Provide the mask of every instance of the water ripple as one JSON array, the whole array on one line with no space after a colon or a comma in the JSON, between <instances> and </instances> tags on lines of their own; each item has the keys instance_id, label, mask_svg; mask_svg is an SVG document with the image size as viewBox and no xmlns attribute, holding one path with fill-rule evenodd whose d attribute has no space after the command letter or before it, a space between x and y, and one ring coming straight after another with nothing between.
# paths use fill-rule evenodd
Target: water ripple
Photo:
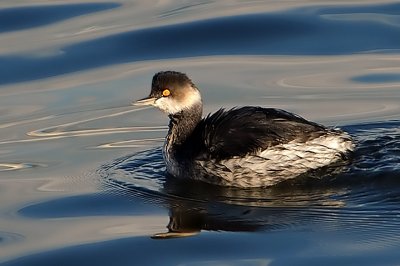
<instances>
[{"instance_id":1,"label":"water ripple","mask_svg":"<svg viewBox=\"0 0 400 266\"><path fill-rule=\"evenodd\" d=\"M93 136L100 135L106 135L120 133L128 133L132 132L136 133L141 132L155 132L164 131L168 128L164 126L144 126L97 128L90 128L82 129L83 125L93 121L110 118L112 118L148 109L147 107L143 108L139 108L116 112L104 115L96 115L93 117L81 120L60 124L53 126L37 129L27 132L26 135L35 138L24 139L6 140L0 141L0 145L7 144L25 143L42 141L71 137ZM95 148L137 147L160 140L154 137L154 139L150 139L122 141L100 145ZM70 113L57 115L28 119L4 124L0 124L0 128L6 128L28 124L35 122L53 119L59 119L65 116L69 117Z\"/></svg>"},{"instance_id":2,"label":"water ripple","mask_svg":"<svg viewBox=\"0 0 400 266\"><path fill-rule=\"evenodd\" d=\"M6 232L0 231L0 246L15 242L24 239L24 236L21 235L16 233Z\"/></svg>"},{"instance_id":3,"label":"water ripple","mask_svg":"<svg viewBox=\"0 0 400 266\"><path fill-rule=\"evenodd\" d=\"M58 22L78 16L110 9L115 8L120 6L120 4L114 3L83 3L79 4L49 5L32 6L16 7L0 9L0 33L12 31L23 30L47 25Z\"/></svg>"},{"instance_id":4,"label":"water ripple","mask_svg":"<svg viewBox=\"0 0 400 266\"><path fill-rule=\"evenodd\" d=\"M164 141L164 138L150 138L146 139L138 139L122 141L115 142L109 143L104 144L96 146L95 148L127 148L144 147L148 147L150 143L151 144Z\"/></svg>"},{"instance_id":5,"label":"water ripple","mask_svg":"<svg viewBox=\"0 0 400 266\"><path fill-rule=\"evenodd\" d=\"M85 123L106 118L114 117L126 114L143 110L148 108L136 108L138 109L128 110L96 117L77 121L72 122L44 128L32 131L27 133L27 135L37 137L55 137L78 136L82 136L103 134L118 133L130 132L135 131L135 132L144 131L155 131L164 130L166 127L132 127L110 128L93 129L75 130L68 130L69 127L74 126Z\"/></svg>"},{"instance_id":6,"label":"water ripple","mask_svg":"<svg viewBox=\"0 0 400 266\"><path fill-rule=\"evenodd\" d=\"M104 179L105 188L114 193L141 198L153 203L162 204L170 210L170 222L167 228L175 233L170 235L160 234L155 237L176 237L175 232L193 233L205 230L251 231L258 230L280 230L286 228L301 228L305 226L319 228L329 231L340 228L343 234L350 231L361 236L368 232L376 232L375 237L392 237L399 234L395 227L400 226L400 212L397 207L400 202L400 159L398 146L400 121L352 126L345 127L359 141L352 164L343 168L341 173L327 174L319 178L311 177L300 178L271 188L245 189L219 187L188 180L177 180L167 177L160 147L121 158L102 167L98 172Z\"/></svg>"},{"instance_id":7,"label":"water ripple","mask_svg":"<svg viewBox=\"0 0 400 266\"><path fill-rule=\"evenodd\" d=\"M155 60L190 57L224 55L344 55L372 51L399 49L400 28L389 24L384 24L371 20L354 23L354 21L334 20L327 18L321 15L337 13L347 14L354 11L354 7L312 7L260 14L250 14L210 19L131 31L125 32L77 43L60 48L62 52L45 57L33 57L29 54L0 55L0 84L7 84L45 78L110 65L148 60ZM382 5L368 5L364 10L372 10L376 13L387 14L399 13L400 7L398 3ZM362 6L356 8L362 10Z\"/></svg>"},{"instance_id":8,"label":"water ripple","mask_svg":"<svg viewBox=\"0 0 400 266\"><path fill-rule=\"evenodd\" d=\"M45 167L47 166L43 164L33 163L1 163L0 161L0 172L7 171L12 171L24 169L30 168L41 167Z\"/></svg>"}]
</instances>

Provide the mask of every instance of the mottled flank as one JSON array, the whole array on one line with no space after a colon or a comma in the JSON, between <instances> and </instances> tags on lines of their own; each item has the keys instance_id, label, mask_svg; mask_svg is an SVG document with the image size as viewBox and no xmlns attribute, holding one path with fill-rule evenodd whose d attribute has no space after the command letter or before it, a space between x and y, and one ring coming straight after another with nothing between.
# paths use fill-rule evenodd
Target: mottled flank
<instances>
[{"instance_id":1,"label":"mottled flank","mask_svg":"<svg viewBox=\"0 0 400 266\"><path fill-rule=\"evenodd\" d=\"M198 162L206 175L200 175L199 179L209 182L215 182L230 186L247 187L256 187L271 186L288 179L294 178L308 172L346 159L349 152L353 150L354 146L349 135L338 130L332 131L326 134L328 135L316 138L303 143L294 140L288 143L276 145L270 148L260 151L255 154L249 154L243 157L238 156L228 159L219 161L215 160L203 161ZM208 178L207 175L219 176L221 180L215 180L215 178Z\"/></svg>"}]
</instances>

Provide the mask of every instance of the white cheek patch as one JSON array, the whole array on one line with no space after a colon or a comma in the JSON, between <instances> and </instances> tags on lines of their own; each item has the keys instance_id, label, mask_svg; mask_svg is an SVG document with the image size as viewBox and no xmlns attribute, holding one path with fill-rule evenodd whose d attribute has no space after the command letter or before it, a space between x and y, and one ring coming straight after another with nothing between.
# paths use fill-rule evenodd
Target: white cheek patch
<instances>
[{"instance_id":1,"label":"white cheek patch","mask_svg":"<svg viewBox=\"0 0 400 266\"><path fill-rule=\"evenodd\" d=\"M154 102L154 106L158 108L164 112L168 114L174 114L179 112L185 109L190 109L192 106L201 102L201 98L200 93L196 90L192 90L189 94L180 101L178 101L171 96L167 97L162 97L158 99Z\"/></svg>"},{"instance_id":2,"label":"white cheek patch","mask_svg":"<svg viewBox=\"0 0 400 266\"><path fill-rule=\"evenodd\" d=\"M171 98L167 97L161 97L155 101L154 106L158 108L162 111L169 114L173 114L179 112L181 109L179 105L176 101Z\"/></svg>"}]
</instances>

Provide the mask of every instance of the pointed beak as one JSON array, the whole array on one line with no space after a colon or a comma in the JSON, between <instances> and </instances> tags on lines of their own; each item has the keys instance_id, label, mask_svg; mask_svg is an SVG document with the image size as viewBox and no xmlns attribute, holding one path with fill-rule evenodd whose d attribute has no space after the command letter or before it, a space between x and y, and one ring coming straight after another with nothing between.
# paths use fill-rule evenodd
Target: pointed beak
<instances>
[{"instance_id":1,"label":"pointed beak","mask_svg":"<svg viewBox=\"0 0 400 266\"><path fill-rule=\"evenodd\" d=\"M200 231L184 232L178 232L168 231L170 232L162 233L158 233L151 236L152 239L165 239L176 238L180 238L194 236L200 233Z\"/></svg>"},{"instance_id":2,"label":"pointed beak","mask_svg":"<svg viewBox=\"0 0 400 266\"><path fill-rule=\"evenodd\" d=\"M145 98L132 102L133 105L137 106L141 106L154 105L155 102L157 98L153 97L149 97L151 96Z\"/></svg>"}]
</instances>

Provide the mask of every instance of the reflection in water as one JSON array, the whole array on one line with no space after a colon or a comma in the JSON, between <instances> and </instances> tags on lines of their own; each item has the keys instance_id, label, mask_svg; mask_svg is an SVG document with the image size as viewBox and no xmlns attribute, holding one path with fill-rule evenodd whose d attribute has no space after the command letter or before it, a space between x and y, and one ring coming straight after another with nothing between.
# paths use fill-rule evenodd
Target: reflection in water
<instances>
[{"instance_id":1,"label":"reflection in water","mask_svg":"<svg viewBox=\"0 0 400 266\"><path fill-rule=\"evenodd\" d=\"M153 238L165 238L189 236L197 234L202 230L222 231L244 231L277 230L288 228L312 228L316 226L324 230L332 230L339 227L342 231L363 234L368 230L371 238L375 232L378 236L393 237L393 228L400 225L399 212L397 207L400 202L400 161L398 143L400 139L400 122L393 122L352 126L346 128L358 141L358 146L351 164L342 168L340 172L329 172L319 176L306 176L285 182L273 187L265 188L245 189L230 187L220 187L189 180L179 180L165 177L165 170L160 148L143 152L123 158L103 167L99 172L105 178L107 187L128 195L145 199L151 202L163 205L170 210L170 220L167 233L154 234ZM387 231L381 232L383 226Z\"/></svg>"},{"instance_id":2,"label":"reflection in water","mask_svg":"<svg viewBox=\"0 0 400 266\"><path fill-rule=\"evenodd\" d=\"M202 230L221 231L235 231L249 232L265 230L269 231L297 227L304 225L310 226L311 223L331 218L338 208L345 204L344 200L332 198L332 196L345 193L344 188L332 189L305 189L301 187L286 185L274 188L244 189L218 187L197 182L180 182L172 179L166 183L164 193L170 196L167 201L170 212L170 221L167 227L168 233L155 234L153 238L167 238L194 235Z\"/></svg>"}]
</instances>

